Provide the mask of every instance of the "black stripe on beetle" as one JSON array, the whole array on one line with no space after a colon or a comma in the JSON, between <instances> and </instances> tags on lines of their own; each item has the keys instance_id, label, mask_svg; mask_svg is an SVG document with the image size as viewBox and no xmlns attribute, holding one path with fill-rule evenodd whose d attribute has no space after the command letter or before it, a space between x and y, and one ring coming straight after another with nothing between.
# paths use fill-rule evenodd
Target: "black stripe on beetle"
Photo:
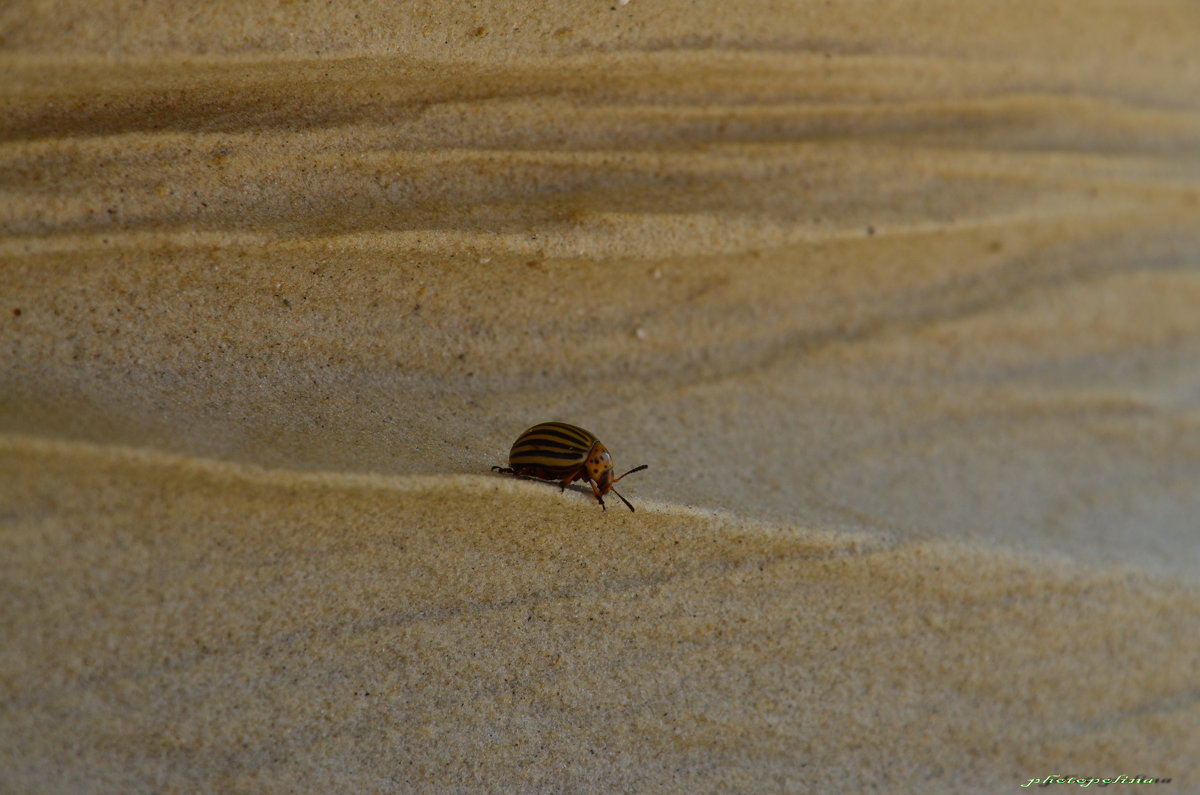
<instances>
[{"instance_id":1,"label":"black stripe on beetle","mask_svg":"<svg viewBox=\"0 0 1200 795\"><path fill-rule=\"evenodd\" d=\"M518 452L514 452L510 458L510 463L515 461L524 464L535 464L544 460L560 460L564 462L577 462L578 454L572 451L544 450L531 449Z\"/></svg>"},{"instance_id":2,"label":"black stripe on beetle","mask_svg":"<svg viewBox=\"0 0 1200 795\"><path fill-rule=\"evenodd\" d=\"M533 426L519 436L510 450L509 467L492 466L493 470L521 477L558 482L562 489L574 481L581 480L588 482L602 509L607 510L602 496L612 490L632 512L636 509L613 486L627 475L649 468L644 463L616 478L612 478L613 460L606 447L591 433L577 426L561 422L548 422Z\"/></svg>"},{"instance_id":3,"label":"black stripe on beetle","mask_svg":"<svg viewBox=\"0 0 1200 795\"><path fill-rule=\"evenodd\" d=\"M575 451L579 449L579 443L571 441L562 441L549 438L540 438L536 439L526 439L513 447L536 449L545 449L550 448L571 451Z\"/></svg>"}]
</instances>

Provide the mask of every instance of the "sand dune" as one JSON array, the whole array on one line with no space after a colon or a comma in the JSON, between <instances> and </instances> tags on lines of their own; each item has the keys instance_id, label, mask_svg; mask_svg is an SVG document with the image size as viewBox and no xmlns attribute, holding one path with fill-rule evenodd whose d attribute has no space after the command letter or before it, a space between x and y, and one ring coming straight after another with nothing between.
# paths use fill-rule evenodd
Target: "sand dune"
<instances>
[{"instance_id":1,"label":"sand dune","mask_svg":"<svg viewBox=\"0 0 1200 795\"><path fill-rule=\"evenodd\" d=\"M1001 790L1047 774L1165 776L1182 791L1196 780L1200 447L1200 12L1193 3L763 3L491 4L477 10L436 3L257 6L229 0L188 19L162 5L15 4L0 12L0 536L0 789L15 791L728 791ZM553 418L595 430L623 466L651 464L622 490L640 509L600 511L588 495L491 475L523 428Z\"/></svg>"}]
</instances>

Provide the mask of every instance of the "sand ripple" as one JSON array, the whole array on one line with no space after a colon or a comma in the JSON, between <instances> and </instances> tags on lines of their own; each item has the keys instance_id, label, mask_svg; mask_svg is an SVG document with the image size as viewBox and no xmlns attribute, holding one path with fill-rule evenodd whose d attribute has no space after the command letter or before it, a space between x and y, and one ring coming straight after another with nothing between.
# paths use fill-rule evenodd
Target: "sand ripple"
<instances>
[{"instance_id":1,"label":"sand ripple","mask_svg":"<svg viewBox=\"0 0 1200 795\"><path fill-rule=\"evenodd\" d=\"M36 791L562 789L647 791L898 790L1011 787L1045 773L1196 775L1197 497L1200 493L1200 76L1195 2L950 2L519 4L209 4L189 18L154 1L119 8L54 0L0 10L0 620L0 789ZM623 465L651 464L627 489L640 511L599 513L586 497L489 475L521 429L554 417L593 429Z\"/></svg>"}]
</instances>

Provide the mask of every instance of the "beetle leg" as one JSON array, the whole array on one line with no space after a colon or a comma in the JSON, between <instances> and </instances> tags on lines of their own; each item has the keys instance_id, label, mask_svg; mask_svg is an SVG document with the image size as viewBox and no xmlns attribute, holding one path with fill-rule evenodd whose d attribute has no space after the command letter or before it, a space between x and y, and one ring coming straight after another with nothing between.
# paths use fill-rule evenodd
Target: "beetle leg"
<instances>
[{"instance_id":1,"label":"beetle leg","mask_svg":"<svg viewBox=\"0 0 1200 795\"><path fill-rule=\"evenodd\" d=\"M491 470L499 472L503 474L515 474L513 468L508 468L497 466L491 466Z\"/></svg>"},{"instance_id":2,"label":"beetle leg","mask_svg":"<svg viewBox=\"0 0 1200 795\"><path fill-rule=\"evenodd\" d=\"M588 480L593 490L594 495L598 501L603 510L607 511L606 510L605 504L596 482Z\"/></svg>"}]
</instances>

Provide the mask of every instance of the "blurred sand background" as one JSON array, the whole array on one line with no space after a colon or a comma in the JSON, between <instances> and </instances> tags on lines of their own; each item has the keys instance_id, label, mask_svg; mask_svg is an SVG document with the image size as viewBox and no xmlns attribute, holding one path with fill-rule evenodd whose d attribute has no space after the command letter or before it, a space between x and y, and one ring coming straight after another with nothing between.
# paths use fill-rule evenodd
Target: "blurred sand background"
<instances>
[{"instance_id":1,"label":"blurred sand background","mask_svg":"<svg viewBox=\"0 0 1200 795\"><path fill-rule=\"evenodd\" d=\"M587 791L665 792L1006 791L1045 774L1171 776L1173 792L1200 791L1200 11L1189 0L715 3L229 3L185 11L174 3L10 3L0 10L0 792ZM639 509L490 474L520 430L549 418L579 423L607 442L620 470L649 463L621 489Z\"/></svg>"}]
</instances>

